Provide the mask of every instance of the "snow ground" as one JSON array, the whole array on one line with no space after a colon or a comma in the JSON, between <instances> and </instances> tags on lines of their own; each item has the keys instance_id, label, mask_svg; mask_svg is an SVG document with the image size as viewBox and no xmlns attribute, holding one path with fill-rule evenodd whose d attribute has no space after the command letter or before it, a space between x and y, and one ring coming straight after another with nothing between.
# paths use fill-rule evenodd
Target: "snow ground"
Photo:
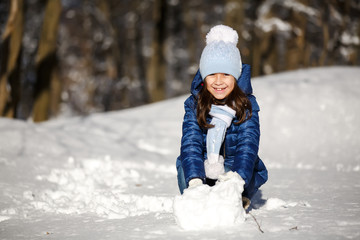
<instances>
[{"instance_id":1,"label":"snow ground","mask_svg":"<svg viewBox=\"0 0 360 240\"><path fill-rule=\"evenodd\" d=\"M185 231L176 224L172 207L174 198L178 193L176 177L175 160L179 153L184 96L161 102L128 110L66 119L61 118L40 124L0 118L0 239L220 239L360 239L360 67L327 67L286 72L253 79L253 89L261 108L261 142L260 155L269 169L269 180L256 195L245 221L237 226L198 231ZM254 218L260 226L261 232Z\"/></svg>"}]
</instances>

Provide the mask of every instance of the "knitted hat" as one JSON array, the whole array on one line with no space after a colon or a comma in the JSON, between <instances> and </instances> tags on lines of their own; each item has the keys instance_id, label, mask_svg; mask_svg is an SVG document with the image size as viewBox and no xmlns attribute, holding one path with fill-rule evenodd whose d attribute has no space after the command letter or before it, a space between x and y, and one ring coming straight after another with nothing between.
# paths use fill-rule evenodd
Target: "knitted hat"
<instances>
[{"instance_id":1,"label":"knitted hat","mask_svg":"<svg viewBox=\"0 0 360 240\"><path fill-rule=\"evenodd\" d=\"M206 46L203 51L200 60L200 73L203 80L207 76L214 73L224 73L229 74L235 77L235 79L238 79L241 73L242 67L242 63L240 53L236 45L238 41L238 35L236 31L230 27L223 25L217 25L212 28L206 35Z\"/></svg>"}]
</instances>

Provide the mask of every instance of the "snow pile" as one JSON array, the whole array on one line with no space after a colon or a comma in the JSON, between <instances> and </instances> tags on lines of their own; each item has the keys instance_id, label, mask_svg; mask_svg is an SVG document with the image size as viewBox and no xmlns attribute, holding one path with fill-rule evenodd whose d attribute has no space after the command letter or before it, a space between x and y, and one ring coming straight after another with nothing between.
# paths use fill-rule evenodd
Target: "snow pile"
<instances>
[{"instance_id":1,"label":"snow pile","mask_svg":"<svg viewBox=\"0 0 360 240\"><path fill-rule=\"evenodd\" d=\"M30 201L28 208L34 208L48 213L69 214L76 214L93 213L102 218L111 219L120 219L132 216L137 216L154 212L172 212L172 206L173 198L142 195L128 194L124 193L128 187L129 182L137 182L141 180L140 173L134 169L127 169L124 163L112 161L108 155L105 159L84 159L77 164L73 158L69 158L66 168L62 169L53 169L48 176L37 176L37 180L42 181L47 181L55 184L56 190L47 189L36 195L30 191L25 191L23 194L24 198Z\"/></svg>"},{"instance_id":2,"label":"snow pile","mask_svg":"<svg viewBox=\"0 0 360 240\"><path fill-rule=\"evenodd\" d=\"M191 188L185 189L184 194L180 196L176 196L174 202L174 216L179 226L186 230L191 230L212 229L218 227L228 227L233 226L245 221L245 211L242 205L242 196L244 181L236 172L228 172L225 174L220 176L215 186L211 187L205 184Z\"/></svg>"}]
</instances>

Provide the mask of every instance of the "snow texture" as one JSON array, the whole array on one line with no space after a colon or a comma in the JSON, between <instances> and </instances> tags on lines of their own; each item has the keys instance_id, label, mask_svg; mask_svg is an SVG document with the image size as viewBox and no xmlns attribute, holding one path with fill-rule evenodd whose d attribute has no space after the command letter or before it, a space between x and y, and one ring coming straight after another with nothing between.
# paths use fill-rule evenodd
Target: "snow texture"
<instances>
[{"instance_id":1,"label":"snow texture","mask_svg":"<svg viewBox=\"0 0 360 240\"><path fill-rule=\"evenodd\" d=\"M269 169L269 180L254 197L247 213L241 213L238 200L240 190L226 181L211 188L204 186L189 190L181 197L177 187L175 162L180 146L184 96L153 104L123 111L91 115L87 117L59 118L41 124L0 118L0 239L197 239L331 239L360 239L360 233L360 90L360 67L326 67L286 72L253 79L253 89L261 108L260 115L261 137L259 154ZM178 205L182 198L189 207L193 205L200 209L212 202L211 208L222 210L216 213L205 210L201 213L217 217L202 218L201 224L193 219L184 225L181 219L186 212L187 207ZM223 197L235 203L224 205ZM234 215L229 213L232 207Z\"/></svg>"},{"instance_id":2,"label":"snow texture","mask_svg":"<svg viewBox=\"0 0 360 240\"><path fill-rule=\"evenodd\" d=\"M262 3L259 7L257 13L259 17L255 23L258 28L265 32L269 32L274 30L281 31L285 32L293 30L293 27L288 23L279 18L275 17L269 17L271 8L274 4L279 3L279 0L267 0ZM314 8L305 5L297 1L291 0L281 1L283 3L283 7L287 8L290 11L298 12L298 13L307 15L310 18L315 17L319 15L319 11ZM295 30L296 33L296 29Z\"/></svg>"}]
</instances>

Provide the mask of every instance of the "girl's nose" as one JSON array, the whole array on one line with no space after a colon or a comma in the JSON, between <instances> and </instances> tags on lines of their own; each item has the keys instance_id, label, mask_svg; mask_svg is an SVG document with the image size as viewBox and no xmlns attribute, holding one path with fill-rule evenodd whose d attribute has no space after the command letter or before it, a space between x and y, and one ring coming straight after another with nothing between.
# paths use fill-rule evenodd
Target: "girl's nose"
<instances>
[{"instance_id":1,"label":"girl's nose","mask_svg":"<svg viewBox=\"0 0 360 240\"><path fill-rule=\"evenodd\" d=\"M222 74L219 73L215 74L215 83L216 83L220 84L222 82L221 75Z\"/></svg>"}]
</instances>

